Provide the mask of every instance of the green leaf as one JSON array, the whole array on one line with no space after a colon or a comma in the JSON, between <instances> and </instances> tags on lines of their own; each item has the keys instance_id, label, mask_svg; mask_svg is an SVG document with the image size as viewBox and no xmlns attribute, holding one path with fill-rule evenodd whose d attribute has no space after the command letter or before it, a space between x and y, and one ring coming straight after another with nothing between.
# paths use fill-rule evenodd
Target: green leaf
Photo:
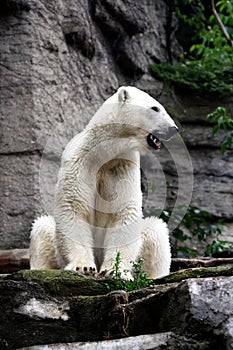
<instances>
[{"instance_id":1,"label":"green leaf","mask_svg":"<svg viewBox=\"0 0 233 350\"><path fill-rule=\"evenodd\" d=\"M232 245L229 242L225 241L218 240L214 240L211 244L206 247L205 251L205 255L208 256L212 255L214 253L232 249Z\"/></svg>"},{"instance_id":2,"label":"green leaf","mask_svg":"<svg viewBox=\"0 0 233 350\"><path fill-rule=\"evenodd\" d=\"M179 246L178 251L182 252L184 256L189 257L193 257L197 256L197 252L198 253L196 249L191 248L187 247L180 247Z\"/></svg>"},{"instance_id":3,"label":"green leaf","mask_svg":"<svg viewBox=\"0 0 233 350\"><path fill-rule=\"evenodd\" d=\"M226 143L222 143L221 146L221 153L223 156L226 151L227 146Z\"/></svg>"},{"instance_id":4,"label":"green leaf","mask_svg":"<svg viewBox=\"0 0 233 350\"><path fill-rule=\"evenodd\" d=\"M219 129L220 128L219 124L216 124L212 129L212 135L214 136Z\"/></svg>"},{"instance_id":5,"label":"green leaf","mask_svg":"<svg viewBox=\"0 0 233 350\"><path fill-rule=\"evenodd\" d=\"M188 238L188 237L180 228L176 228L173 232L172 235L173 233L173 237L182 242L186 241Z\"/></svg>"}]
</instances>

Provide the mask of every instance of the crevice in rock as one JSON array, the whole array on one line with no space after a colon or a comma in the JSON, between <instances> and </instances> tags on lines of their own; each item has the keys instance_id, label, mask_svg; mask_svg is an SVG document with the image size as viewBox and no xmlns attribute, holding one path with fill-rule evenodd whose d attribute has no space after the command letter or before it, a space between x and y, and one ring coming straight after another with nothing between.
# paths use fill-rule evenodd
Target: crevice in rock
<instances>
[{"instance_id":1,"label":"crevice in rock","mask_svg":"<svg viewBox=\"0 0 233 350\"><path fill-rule=\"evenodd\" d=\"M16 156L14 155L18 156L23 155L21 156L36 155L42 156L43 152L42 150L36 149L34 150L26 150L22 151L6 152L0 152L0 156Z\"/></svg>"},{"instance_id":2,"label":"crevice in rock","mask_svg":"<svg viewBox=\"0 0 233 350\"><path fill-rule=\"evenodd\" d=\"M31 8L30 1L26 0L1 0L0 3L0 17L6 16L8 15L15 14L21 11L30 11Z\"/></svg>"},{"instance_id":3,"label":"crevice in rock","mask_svg":"<svg viewBox=\"0 0 233 350\"><path fill-rule=\"evenodd\" d=\"M123 0L121 4L114 2L114 3L108 0L96 0L96 5L102 7L103 11L102 12L108 13L110 16L112 21L119 26L124 28L125 32L131 37L137 33L143 33L146 29L144 21L142 26L140 22L135 14L139 15L143 18L144 10L138 1L138 3L133 3L127 0L127 6ZM133 11L129 11L129 7L131 7ZM138 8L135 11L135 5ZM92 9L96 9L93 6Z\"/></svg>"},{"instance_id":4,"label":"crevice in rock","mask_svg":"<svg viewBox=\"0 0 233 350\"><path fill-rule=\"evenodd\" d=\"M95 47L93 41L87 36L85 32L77 28L77 30L69 33L64 34L67 45L70 46L76 50L80 50L83 55L84 56L91 60L94 57L95 53Z\"/></svg>"},{"instance_id":5,"label":"crevice in rock","mask_svg":"<svg viewBox=\"0 0 233 350\"><path fill-rule=\"evenodd\" d=\"M170 0L170 1L166 1L166 3L168 2L168 5L166 11L166 43L168 58L169 62L172 63L173 59L172 49L171 36L171 35L174 30L172 22L173 22L173 15L175 7L175 2L174 0Z\"/></svg>"},{"instance_id":6,"label":"crevice in rock","mask_svg":"<svg viewBox=\"0 0 233 350\"><path fill-rule=\"evenodd\" d=\"M139 79L143 75L143 70L137 65L135 61L131 59L127 51L129 44L130 39L134 34L143 32L146 28L141 28L139 24L134 21L126 15L130 12L125 12L120 9L118 9L109 2L96 1L95 3L91 2L91 11L92 17L100 31L107 41L111 50L112 55L121 72L127 77L131 77L135 80Z\"/></svg>"}]
</instances>

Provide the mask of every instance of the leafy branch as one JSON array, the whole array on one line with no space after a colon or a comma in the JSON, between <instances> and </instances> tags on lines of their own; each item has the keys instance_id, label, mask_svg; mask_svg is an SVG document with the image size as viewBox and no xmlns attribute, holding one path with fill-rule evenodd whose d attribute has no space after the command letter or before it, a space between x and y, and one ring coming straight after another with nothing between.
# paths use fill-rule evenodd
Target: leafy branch
<instances>
[{"instance_id":1,"label":"leafy branch","mask_svg":"<svg viewBox=\"0 0 233 350\"><path fill-rule=\"evenodd\" d=\"M218 14L218 13L215 6L215 1L213 0L211 0L211 6L213 14L222 32L224 36L227 40L230 46L233 48L233 41L232 41L230 36L225 27L219 15Z\"/></svg>"},{"instance_id":2,"label":"leafy branch","mask_svg":"<svg viewBox=\"0 0 233 350\"><path fill-rule=\"evenodd\" d=\"M221 144L221 153L224 154L227 149L232 147L233 135L233 119L229 116L228 116L225 108L223 107L217 107L214 111L207 115L206 118L210 123L215 125L212 128L212 135L214 136L220 128L221 129L225 129L223 130L232 129L225 136Z\"/></svg>"}]
</instances>

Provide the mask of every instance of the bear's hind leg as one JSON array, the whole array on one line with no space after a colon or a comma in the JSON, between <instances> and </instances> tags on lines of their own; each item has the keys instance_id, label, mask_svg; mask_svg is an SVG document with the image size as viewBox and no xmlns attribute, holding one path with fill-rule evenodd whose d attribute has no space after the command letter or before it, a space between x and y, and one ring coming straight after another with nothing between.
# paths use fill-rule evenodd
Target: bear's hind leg
<instances>
[{"instance_id":1,"label":"bear's hind leg","mask_svg":"<svg viewBox=\"0 0 233 350\"><path fill-rule=\"evenodd\" d=\"M171 255L169 239L169 234L167 224L161 219L154 217L150 217L143 220L142 239L142 243L139 255L141 257L144 259L143 269L147 274L148 278L156 278L164 276L169 274L170 270L171 259Z\"/></svg>"},{"instance_id":2,"label":"bear's hind leg","mask_svg":"<svg viewBox=\"0 0 233 350\"><path fill-rule=\"evenodd\" d=\"M30 260L30 269L58 269L59 267L57 263L56 257L55 236L56 227L54 219L52 216L40 216L33 224L32 231L31 231L29 252Z\"/></svg>"}]
</instances>

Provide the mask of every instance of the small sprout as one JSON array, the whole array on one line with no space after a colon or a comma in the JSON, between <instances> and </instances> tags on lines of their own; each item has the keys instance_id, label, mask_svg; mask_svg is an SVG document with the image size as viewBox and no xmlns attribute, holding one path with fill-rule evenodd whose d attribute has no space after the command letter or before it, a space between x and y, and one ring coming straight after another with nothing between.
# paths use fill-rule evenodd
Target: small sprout
<instances>
[{"instance_id":1,"label":"small sprout","mask_svg":"<svg viewBox=\"0 0 233 350\"><path fill-rule=\"evenodd\" d=\"M153 284L153 279L149 279L146 274L143 270L143 266L144 260L140 257L138 257L135 261L131 261L132 267L131 272L132 270L133 278L129 280L128 281L125 277L129 270L124 270L122 273L120 270L121 256L119 251L117 251L115 261L113 262L113 266L112 270L111 270L108 278L109 278L113 279L114 283L114 287L109 287L110 290L122 289L126 291L129 291L136 290L150 286Z\"/></svg>"}]
</instances>

